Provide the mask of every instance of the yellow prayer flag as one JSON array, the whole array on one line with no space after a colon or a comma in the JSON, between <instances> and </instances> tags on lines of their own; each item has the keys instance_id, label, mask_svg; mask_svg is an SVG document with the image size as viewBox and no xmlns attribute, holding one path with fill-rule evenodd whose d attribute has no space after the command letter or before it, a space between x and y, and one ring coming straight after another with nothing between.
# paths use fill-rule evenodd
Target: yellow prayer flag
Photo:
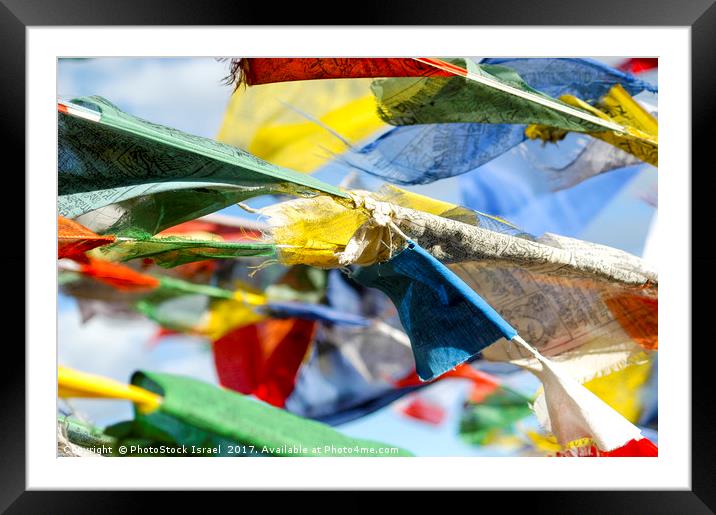
<instances>
[{"instance_id":1,"label":"yellow prayer flag","mask_svg":"<svg viewBox=\"0 0 716 515\"><path fill-rule=\"evenodd\" d=\"M600 139L654 166L658 166L658 121L632 98L621 85L617 84L605 95L595 107L571 95L564 95L559 99L568 104L581 108L600 118L614 122L624 127L625 132L609 131L596 131L588 133L594 137ZM563 138L566 134L565 130L539 125L529 125L525 131L527 138L553 142Z\"/></svg>"},{"instance_id":2,"label":"yellow prayer flag","mask_svg":"<svg viewBox=\"0 0 716 515\"><path fill-rule=\"evenodd\" d=\"M267 316L258 312L253 308L266 304L267 300L266 296L241 290L236 290L234 299L218 300L213 301L198 329L199 333L213 340L219 339L233 329L258 322L266 318Z\"/></svg>"},{"instance_id":3,"label":"yellow prayer flag","mask_svg":"<svg viewBox=\"0 0 716 515\"><path fill-rule=\"evenodd\" d=\"M306 173L313 172L337 155L345 152L347 148L344 142L314 120L318 120L352 144L360 143L381 129L389 127L378 117L375 100L370 90L371 79L285 82L237 89L231 97L217 139L221 141L244 149L271 163Z\"/></svg>"},{"instance_id":4,"label":"yellow prayer flag","mask_svg":"<svg viewBox=\"0 0 716 515\"><path fill-rule=\"evenodd\" d=\"M101 376L82 372L60 366L58 370L58 396L65 398L75 397L86 398L126 399L134 402L143 413L148 413L159 407L162 401L162 397L154 393L136 386L124 384Z\"/></svg>"},{"instance_id":5,"label":"yellow prayer flag","mask_svg":"<svg viewBox=\"0 0 716 515\"><path fill-rule=\"evenodd\" d=\"M648 380L651 368L651 362L633 364L605 376L596 378L583 384L584 386L631 422L636 423L640 416L642 409L642 404L639 392Z\"/></svg>"}]
</instances>

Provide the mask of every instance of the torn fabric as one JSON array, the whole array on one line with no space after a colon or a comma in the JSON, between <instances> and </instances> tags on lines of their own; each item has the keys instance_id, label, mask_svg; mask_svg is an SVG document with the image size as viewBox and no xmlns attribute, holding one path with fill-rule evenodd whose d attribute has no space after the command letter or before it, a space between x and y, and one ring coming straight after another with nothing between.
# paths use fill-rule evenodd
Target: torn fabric
<instances>
[{"instance_id":1,"label":"torn fabric","mask_svg":"<svg viewBox=\"0 0 716 515\"><path fill-rule=\"evenodd\" d=\"M611 451L624 446L631 441L643 438L640 429L632 424L591 392L576 381L559 365L537 354L533 355L541 366L541 370L535 372L542 382L545 394L534 405L535 413L545 429L554 434L562 446L569 446L586 439L603 451Z\"/></svg>"},{"instance_id":2,"label":"torn fabric","mask_svg":"<svg viewBox=\"0 0 716 515\"><path fill-rule=\"evenodd\" d=\"M595 108L575 96L567 95L560 97L565 103L576 106L605 120L614 121L622 126L623 130L589 132L591 135L608 143L654 166L658 166L658 124L656 118L640 105L620 86L620 85L616 85L598 102ZM525 134L531 139L539 138L545 141L556 141L564 137L565 133L562 128L547 125L540 122L527 127Z\"/></svg>"}]
</instances>

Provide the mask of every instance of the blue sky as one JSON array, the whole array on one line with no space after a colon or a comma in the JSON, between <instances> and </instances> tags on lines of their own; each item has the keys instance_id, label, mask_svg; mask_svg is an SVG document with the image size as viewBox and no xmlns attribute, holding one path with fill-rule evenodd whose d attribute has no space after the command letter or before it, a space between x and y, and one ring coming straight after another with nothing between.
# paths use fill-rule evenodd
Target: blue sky
<instances>
[{"instance_id":1,"label":"blue sky","mask_svg":"<svg viewBox=\"0 0 716 515\"><path fill-rule=\"evenodd\" d=\"M128 113L194 134L213 138L217 134L232 88L221 83L228 70L228 64L211 58L102 58L87 60L65 60L58 63L58 96L70 98L92 95L103 96ZM204 341L184 336L167 338L159 346L149 346L148 341L155 329L155 324L143 320L115 322L97 318L83 325L73 298L59 296L59 363L126 382L133 371L141 369L182 373L212 382L217 381L210 349ZM447 380L429 388L429 396L441 401L447 409L447 421L437 428L399 415L396 406L390 406L374 414L341 427L347 434L380 440L402 446L420 455L455 456L478 455L497 452L465 445L455 436L466 385L458 380ZM655 170L645 170L632 181L575 236L624 249L636 254L642 253L655 210L638 196L657 182ZM131 417L131 407L125 402L74 400L73 405L96 423L103 425ZM457 177L410 189L453 203L462 203ZM526 215L520 225L531 232L558 231L558 221ZM337 185L344 176L346 168L330 165L315 174L318 178ZM519 373L512 378L516 387L528 393L537 389L538 382L529 374ZM493 170L522 166L514 152L490 163ZM362 173L361 178L369 189L380 187L381 181ZM225 209L226 214L252 217L237 207ZM655 98L646 96L646 101L656 104ZM619 59L604 59L610 65ZM264 204L268 201L260 199L254 205Z\"/></svg>"}]
</instances>

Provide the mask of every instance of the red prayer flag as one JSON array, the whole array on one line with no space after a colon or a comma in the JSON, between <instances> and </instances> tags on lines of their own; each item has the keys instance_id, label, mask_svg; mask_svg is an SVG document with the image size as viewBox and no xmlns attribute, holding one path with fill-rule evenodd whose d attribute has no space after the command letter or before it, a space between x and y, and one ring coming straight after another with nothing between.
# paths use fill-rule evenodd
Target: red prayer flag
<instances>
[{"instance_id":1,"label":"red prayer flag","mask_svg":"<svg viewBox=\"0 0 716 515\"><path fill-rule=\"evenodd\" d=\"M435 425L441 424L445 417L445 410L437 404L428 402L418 396L413 398L407 406L402 409L402 413L407 416L415 419Z\"/></svg>"},{"instance_id":2,"label":"red prayer flag","mask_svg":"<svg viewBox=\"0 0 716 515\"><path fill-rule=\"evenodd\" d=\"M606 452L600 451L599 456L615 457L658 457L658 447L646 438L643 438L638 440L633 439L623 446L612 451Z\"/></svg>"},{"instance_id":3,"label":"red prayer flag","mask_svg":"<svg viewBox=\"0 0 716 515\"><path fill-rule=\"evenodd\" d=\"M235 65L241 73L240 80L250 86L270 83L305 80L326 79L355 78L408 77L434 76L441 77L450 77L455 74L434 67L411 58L241 58Z\"/></svg>"},{"instance_id":4,"label":"red prayer flag","mask_svg":"<svg viewBox=\"0 0 716 515\"><path fill-rule=\"evenodd\" d=\"M297 372L315 335L317 322L300 319L270 319L258 323L240 327L230 332L213 343L215 365L221 385L244 394L253 394L260 399L278 407L284 407L286 400L294 389Z\"/></svg>"},{"instance_id":5,"label":"red prayer flag","mask_svg":"<svg viewBox=\"0 0 716 515\"><path fill-rule=\"evenodd\" d=\"M630 58L621 63L618 68L623 71L634 73L639 73L651 70L652 69L658 68L658 58Z\"/></svg>"},{"instance_id":6,"label":"red prayer flag","mask_svg":"<svg viewBox=\"0 0 716 515\"><path fill-rule=\"evenodd\" d=\"M558 457L658 457L658 447L645 437L638 440L632 439L623 446L611 451L601 451L594 445L560 453L556 453Z\"/></svg>"}]
</instances>

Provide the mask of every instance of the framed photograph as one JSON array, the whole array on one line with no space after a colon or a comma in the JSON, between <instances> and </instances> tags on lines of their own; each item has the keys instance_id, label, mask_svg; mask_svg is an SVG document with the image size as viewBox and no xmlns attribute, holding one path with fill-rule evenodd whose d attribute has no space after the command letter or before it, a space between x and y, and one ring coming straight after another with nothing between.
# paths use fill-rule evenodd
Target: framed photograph
<instances>
[{"instance_id":1,"label":"framed photograph","mask_svg":"<svg viewBox=\"0 0 716 515\"><path fill-rule=\"evenodd\" d=\"M708 284L715 247L704 235L712 219L708 186L692 184L691 170L707 152L713 108L716 8L711 0L679 5L662 2L508 2L361 6L350 21L319 25L305 7L250 7L215 1L209 9L182 2L1 1L0 14L7 153L23 156L26 175L6 191L25 190L25 351L8 344L0 506L9 513L85 511L100 503L122 512L139 502L124 490L444 490L519 491L515 498L533 507L536 495L559 513L712 513L714 477L706 341L696 330L711 302L693 296L692 285ZM6 261L8 281L16 280L21 261L11 254ZM658 308L659 275L666 291ZM666 146L659 162L658 133ZM22 206L7 211L14 222Z\"/></svg>"}]
</instances>

